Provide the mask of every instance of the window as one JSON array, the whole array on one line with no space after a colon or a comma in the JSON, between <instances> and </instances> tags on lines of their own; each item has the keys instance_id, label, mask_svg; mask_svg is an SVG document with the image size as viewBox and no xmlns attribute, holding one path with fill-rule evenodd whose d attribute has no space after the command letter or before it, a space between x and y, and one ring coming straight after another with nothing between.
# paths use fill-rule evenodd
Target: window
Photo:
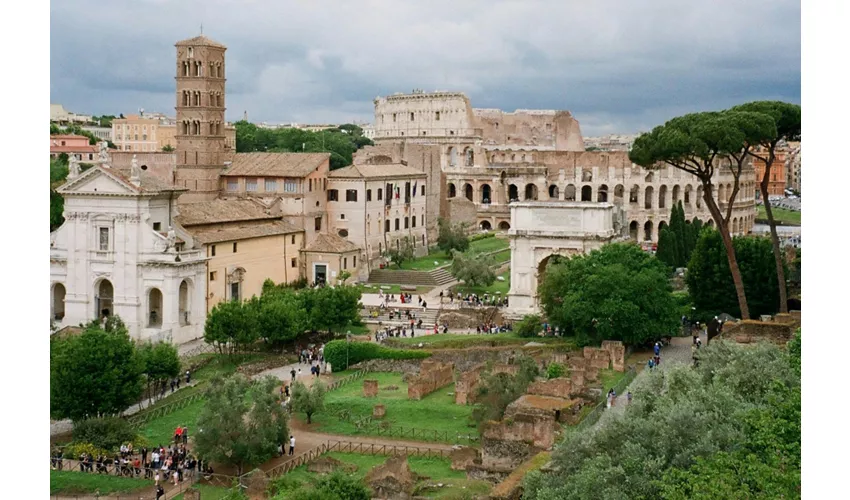
<instances>
[{"instance_id":1,"label":"window","mask_svg":"<svg viewBox=\"0 0 850 500\"><path fill-rule=\"evenodd\" d=\"M142 137L143 139L141 140L147 141L147 134L143 134Z\"/></svg>"},{"instance_id":2,"label":"window","mask_svg":"<svg viewBox=\"0 0 850 500\"><path fill-rule=\"evenodd\" d=\"M351 267L356 268L357 266L357 257L355 256L353 256L353 266Z\"/></svg>"},{"instance_id":3,"label":"window","mask_svg":"<svg viewBox=\"0 0 850 500\"><path fill-rule=\"evenodd\" d=\"M272 179L266 179L265 182L265 191L268 192L275 192L277 191L277 187L276 180Z\"/></svg>"},{"instance_id":4,"label":"window","mask_svg":"<svg viewBox=\"0 0 850 500\"><path fill-rule=\"evenodd\" d=\"M308 186L309 193L310 192L312 192L313 188L313 179L309 179Z\"/></svg>"},{"instance_id":5,"label":"window","mask_svg":"<svg viewBox=\"0 0 850 500\"><path fill-rule=\"evenodd\" d=\"M377 200L380 201L382 200L382 188L378 188L377 193Z\"/></svg>"},{"instance_id":6,"label":"window","mask_svg":"<svg viewBox=\"0 0 850 500\"><path fill-rule=\"evenodd\" d=\"M424 213L421 217L421 225L424 226L425 226L425 217Z\"/></svg>"},{"instance_id":7,"label":"window","mask_svg":"<svg viewBox=\"0 0 850 500\"><path fill-rule=\"evenodd\" d=\"M291 267L293 268L297 267L297 258L292 258L291 261Z\"/></svg>"},{"instance_id":8,"label":"window","mask_svg":"<svg viewBox=\"0 0 850 500\"><path fill-rule=\"evenodd\" d=\"M341 229L337 232L340 237L347 238L349 234L347 229Z\"/></svg>"},{"instance_id":9,"label":"window","mask_svg":"<svg viewBox=\"0 0 850 500\"><path fill-rule=\"evenodd\" d=\"M407 229L409 228L409 217L405 217L404 220L404 228Z\"/></svg>"},{"instance_id":10,"label":"window","mask_svg":"<svg viewBox=\"0 0 850 500\"><path fill-rule=\"evenodd\" d=\"M387 218L387 220L385 220L385 225L384 223L385 229L385 233L388 233L390 230L390 222Z\"/></svg>"},{"instance_id":11,"label":"window","mask_svg":"<svg viewBox=\"0 0 850 500\"><path fill-rule=\"evenodd\" d=\"M322 217L316 217L314 223L314 227L316 231L320 231L322 226Z\"/></svg>"},{"instance_id":12,"label":"window","mask_svg":"<svg viewBox=\"0 0 850 500\"><path fill-rule=\"evenodd\" d=\"M347 257L343 259L343 269L347 269L348 268L347 263Z\"/></svg>"},{"instance_id":13,"label":"window","mask_svg":"<svg viewBox=\"0 0 850 500\"><path fill-rule=\"evenodd\" d=\"M284 184L284 191L289 193L293 193L297 192L297 183L293 180L291 180L287 179Z\"/></svg>"},{"instance_id":14,"label":"window","mask_svg":"<svg viewBox=\"0 0 850 500\"><path fill-rule=\"evenodd\" d=\"M397 114L395 113L393 113L393 122L396 122L397 116Z\"/></svg>"},{"instance_id":15,"label":"window","mask_svg":"<svg viewBox=\"0 0 850 500\"><path fill-rule=\"evenodd\" d=\"M415 115L412 111L410 114L410 121L414 121L415 119Z\"/></svg>"},{"instance_id":16,"label":"window","mask_svg":"<svg viewBox=\"0 0 850 500\"><path fill-rule=\"evenodd\" d=\"M156 231L160 231L161 229L161 223L159 222L154 222L153 225L153 229Z\"/></svg>"},{"instance_id":17,"label":"window","mask_svg":"<svg viewBox=\"0 0 850 500\"><path fill-rule=\"evenodd\" d=\"M413 228L416 228L417 223L416 222L416 217L414 216L412 217L411 218L411 223Z\"/></svg>"},{"instance_id":18,"label":"window","mask_svg":"<svg viewBox=\"0 0 850 500\"><path fill-rule=\"evenodd\" d=\"M400 219L398 218L396 218L394 224L395 231L401 230L400 229Z\"/></svg>"},{"instance_id":19,"label":"window","mask_svg":"<svg viewBox=\"0 0 850 500\"><path fill-rule=\"evenodd\" d=\"M336 189L332 189L327 191L327 201L331 202L332 201L338 201L338 192Z\"/></svg>"},{"instance_id":20,"label":"window","mask_svg":"<svg viewBox=\"0 0 850 500\"><path fill-rule=\"evenodd\" d=\"M101 227L99 230L99 251L109 251L109 228Z\"/></svg>"},{"instance_id":21,"label":"window","mask_svg":"<svg viewBox=\"0 0 850 500\"><path fill-rule=\"evenodd\" d=\"M210 281L215 281L217 276L217 272L216 271L212 271L211 273L210 271L210 278L209 276Z\"/></svg>"},{"instance_id":22,"label":"window","mask_svg":"<svg viewBox=\"0 0 850 500\"><path fill-rule=\"evenodd\" d=\"M295 244L295 235L292 235L291 238L291 244Z\"/></svg>"},{"instance_id":23,"label":"window","mask_svg":"<svg viewBox=\"0 0 850 500\"><path fill-rule=\"evenodd\" d=\"M257 190L257 179L255 178L250 178L246 179L246 191L251 192L256 192Z\"/></svg>"},{"instance_id":24,"label":"window","mask_svg":"<svg viewBox=\"0 0 850 500\"><path fill-rule=\"evenodd\" d=\"M420 194L421 196L425 196L425 185L422 185L420 188Z\"/></svg>"},{"instance_id":25,"label":"window","mask_svg":"<svg viewBox=\"0 0 850 500\"><path fill-rule=\"evenodd\" d=\"M240 301L240 284L239 282L235 282L230 284L231 290L231 300L234 301Z\"/></svg>"},{"instance_id":26,"label":"window","mask_svg":"<svg viewBox=\"0 0 850 500\"><path fill-rule=\"evenodd\" d=\"M367 189L366 194L366 201L368 202L372 201L372 191L371 189Z\"/></svg>"},{"instance_id":27,"label":"window","mask_svg":"<svg viewBox=\"0 0 850 500\"><path fill-rule=\"evenodd\" d=\"M228 179L227 182L227 191L237 191L238 189L238 180L236 179Z\"/></svg>"},{"instance_id":28,"label":"window","mask_svg":"<svg viewBox=\"0 0 850 500\"><path fill-rule=\"evenodd\" d=\"M216 245L212 245L211 248L211 256L214 257L216 256Z\"/></svg>"},{"instance_id":29,"label":"window","mask_svg":"<svg viewBox=\"0 0 850 500\"><path fill-rule=\"evenodd\" d=\"M340 214L340 220L345 220L345 214Z\"/></svg>"},{"instance_id":30,"label":"window","mask_svg":"<svg viewBox=\"0 0 850 500\"><path fill-rule=\"evenodd\" d=\"M357 200L357 190L349 189L350 190L346 190L346 201L349 202L356 202Z\"/></svg>"},{"instance_id":31,"label":"window","mask_svg":"<svg viewBox=\"0 0 850 500\"><path fill-rule=\"evenodd\" d=\"M237 242L234 242L233 245L233 253L237 253Z\"/></svg>"},{"instance_id":32,"label":"window","mask_svg":"<svg viewBox=\"0 0 850 500\"><path fill-rule=\"evenodd\" d=\"M440 113L441 112L437 111L435 113L435 120L438 121L440 120Z\"/></svg>"}]
</instances>

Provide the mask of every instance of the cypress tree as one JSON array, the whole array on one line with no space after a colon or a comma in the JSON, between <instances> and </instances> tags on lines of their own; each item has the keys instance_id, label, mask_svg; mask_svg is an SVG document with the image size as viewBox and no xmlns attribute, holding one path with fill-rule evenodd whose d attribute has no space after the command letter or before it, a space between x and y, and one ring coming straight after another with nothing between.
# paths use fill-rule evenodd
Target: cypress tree
<instances>
[{"instance_id":1,"label":"cypress tree","mask_svg":"<svg viewBox=\"0 0 850 500\"><path fill-rule=\"evenodd\" d=\"M668 228L663 228L659 234L656 257L667 265L672 268L678 267L678 262L680 261L680 257L678 254L678 244L675 233Z\"/></svg>"}]
</instances>

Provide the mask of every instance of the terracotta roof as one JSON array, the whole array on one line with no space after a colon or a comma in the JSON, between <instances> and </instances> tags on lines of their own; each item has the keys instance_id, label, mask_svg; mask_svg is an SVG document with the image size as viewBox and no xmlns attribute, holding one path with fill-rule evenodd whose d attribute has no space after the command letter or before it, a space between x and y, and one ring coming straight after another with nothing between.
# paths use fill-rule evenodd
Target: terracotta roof
<instances>
[{"instance_id":1,"label":"terracotta roof","mask_svg":"<svg viewBox=\"0 0 850 500\"><path fill-rule=\"evenodd\" d=\"M107 168L95 163L93 167L88 169L77 178L66 182L56 190L61 194L66 194L69 187L80 182L83 179L95 175L95 172L100 172L108 176L112 176L122 182L129 188L141 194L153 194L161 192L180 191L187 191L187 189L176 186L170 183L166 182L152 174L142 171L139 180L141 185L137 186L130 181L130 177L129 170L121 170L113 168Z\"/></svg>"},{"instance_id":2,"label":"terracotta roof","mask_svg":"<svg viewBox=\"0 0 850 500\"><path fill-rule=\"evenodd\" d=\"M61 153L65 152L72 153L70 152L76 153L80 152L93 153L98 153L99 151L98 146L87 145L67 146L58 146L50 145L50 153Z\"/></svg>"},{"instance_id":3,"label":"terracotta roof","mask_svg":"<svg viewBox=\"0 0 850 500\"><path fill-rule=\"evenodd\" d=\"M380 178L409 177L413 176L420 177L426 177L425 172L419 170L404 164L385 164L383 165L353 165L335 170L329 173L329 178Z\"/></svg>"},{"instance_id":4,"label":"terracotta roof","mask_svg":"<svg viewBox=\"0 0 850 500\"><path fill-rule=\"evenodd\" d=\"M323 234L318 235L304 250L305 252L328 253L346 253L361 250L358 246L351 242L335 234Z\"/></svg>"},{"instance_id":5,"label":"terracotta roof","mask_svg":"<svg viewBox=\"0 0 850 500\"><path fill-rule=\"evenodd\" d=\"M254 152L250 153L238 153L234 155L232 165L221 174L225 176L250 176L273 177L304 177L315 171L324 162L329 160L331 153L269 153Z\"/></svg>"},{"instance_id":6,"label":"terracotta roof","mask_svg":"<svg viewBox=\"0 0 850 500\"><path fill-rule=\"evenodd\" d=\"M258 220L269 220L280 219L280 217L268 214L265 209L256 202L249 199L217 199L207 202L191 203L180 206L177 219L184 227L188 226L219 223Z\"/></svg>"},{"instance_id":7,"label":"terracotta roof","mask_svg":"<svg viewBox=\"0 0 850 500\"><path fill-rule=\"evenodd\" d=\"M304 231L285 221L279 220L241 227L212 228L206 229L188 229L195 239L201 243L207 244L228 241L234 241L302 232Z\"/></svg>"},{"instance_id":8,"label":"terracotta roof","mask_svg":"<svg viewBox=\"0 0 850 500\"><path fill-rule=\"evenodd\" d=\"M85 135L69 134L51 134L50 136L51 140L58 139L83 139L88 140L88 137L84 136Z\"/></svg>"},{"instance_id":9,"label":"terracotta roof","mask_svg":"<svg viewBox=\"0 0 850 500\"><path fill-rule=\"evenodd\" d=\"M215 47L222 48L226 49L226 46L220 43L214 41L204 35L200 35L195 37L177 42L174 46L210 46Z\"/></svg>"}]
</instances>

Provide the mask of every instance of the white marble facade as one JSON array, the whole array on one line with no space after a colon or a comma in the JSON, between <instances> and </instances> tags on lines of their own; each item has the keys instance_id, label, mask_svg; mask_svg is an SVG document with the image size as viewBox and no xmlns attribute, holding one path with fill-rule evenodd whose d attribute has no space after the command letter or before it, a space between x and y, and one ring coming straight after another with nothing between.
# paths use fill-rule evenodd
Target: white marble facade
<instances>
[{"instance_id":1,"label":"white marble facade","mask_svg":"<svg viewBox=\"0 0 850 500\"><path fill-rule=\"evenodd\" d=\"M80 174L73 164L68 180L58 191L65 199L65 223L51 234L50 262L51 266L51 319L57 327L75 326L116 313L127 325L132 337L141 340L160 340L182 343L202 336L205 318L206 270L203 250L194 246L191 236L174 222L180 190L154 177L145 175L135 165L130 173L114 170L105 163Z\"/></svg>"}]
</instances>

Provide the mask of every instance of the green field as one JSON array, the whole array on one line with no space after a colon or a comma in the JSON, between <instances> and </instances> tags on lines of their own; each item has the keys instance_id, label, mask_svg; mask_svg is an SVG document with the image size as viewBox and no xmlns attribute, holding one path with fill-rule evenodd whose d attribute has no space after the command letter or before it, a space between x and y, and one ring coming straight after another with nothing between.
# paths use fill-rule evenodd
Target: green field
<instances>
[{"instance_id":1,"label":"green field","mask_svg":"<svg viewBox=\"0 0 850 500\"><path fill-rule=\"evenodd\" d=\"M451 264L452 260L449 255L433 247L428 255L407 261L402 263L401 270L429 271L443 266ZM473 252L484 253L495 252L501 250L505 250L494 255L497 262L505 262L510 260L509 240L500 238L492 237L482 238L474 241L470 241L469 251ZM396 266L392 265L388 269L398 269Z\"/></svg>"},{"instance_id":2,"label":"green field","mask_svg":"<svg viewBox=\"0 0 850 500\"><path fill-rule=\"evenodd\" d=\"M477 286L457 285L452 288L452 292L456 294L458 292L464 295L470 294L475 294L479 296L486 294L502 297L506 296L510 289L510 271L507 271L496 276L498 277L503 277L505 281L499 281L498 279L489 286Z\"/></svg>"},{"instance_id":3,"label":"green field","mask_svg":"<svg viewBox=\"0 0 850 500\"><path fill-rule=\"evenodd\" d=\"M201 399L192 403L185 407L150 421L142 425L139 430L139 434L146 438L152 446L166 446L173 440L174 432L177 426L188 426L190 438L198 430L197 419L205 404L205 400Z\"/></svg>"},{"instance_id":4,"label":"green field","mask_svg":"<svg viewBox=\"0 0 850 500\"><path fill-rule=\"evenodd\" d=\"M470 242L469 251L478 252L493 252L498 250L507 249L510 247L510 240L496 237L489 237Z\"/></svg>"},{"instance_id":5,"label":"green field","mask_svg":"<svg viewBox=\"0 0 850 500\"><path fill-rule=\"evenodd\" d=\"M220 500L227 497L231 489L207 485L197 484L192 487L192 489L201 491L201 498L204 500ZM174 500L183 500L184 496L182 493L175 497Z\"/></svg>"},{"instance_id":6,"label":"green field","mask_svg":"<svg viewBox=\"0 0 850 500\"><path fill-rule=\"evenodd\" d=\"M491 255L496 263L501 264L510 262L511 258L511 250L508 248Z\"/></svg>"},{"instance_id":7,"label":"green field","mask_svg":"<svg viewBox=\"0 0 850 500\"><path fill-rule=\"evenodd\" d=\"M126 493L152 487L152 481L141 479L80 472L50 470L50 495L65 494L71 495L78 494L92 494L98 491L103 495L114 493Z\"/></svg>"},{"instance_id":8,"label":"green field","mask_svg":"<svg viewBox=\"0 0 850 500\"><path fill-rule=\"evenodd\" d=\"M465 491L471 494L484 495L490 490L490 484L484 481L466 480L466 472L450 470L451 460L444 458L431 458L411 456L407 459L412 472L429 478L419 482L418 487L424 484L443 483L444 486L433 491L424 491L422 495L431 498L466 498L461 496ZM356 465L357 469L351 473L355 477L362 479L372 468L385 462L388 457L379 455L362 455L354 453L347 453L331 452L326 455L348 464ZM285 476L287 482L296 482L302 485L312 485L317 475L307 471L307 466L300 466Z\"/></svg>"},{"instance_id":9,"label":"green field","mask_svg":"<svg viewBox=\"0 0 850 500\"><path fill-rule=\"evenodd\" d=\"M320 432L348 435L376 435L378 430L374 425L358 429L355 422L363 417L371 416L375 404L383 404L386 408L386 416L382 421L393 427L414 428L425 431L427 436L427 431L448 432L451 436L454 432L463 435L478 436L478 431L474 426L470 427L471 406L459 406L454 403L454 384L450 385L432 393L419 401L407 400L407 384L402 381L402 375L397 373L370 373L366 378L378 381L379 389L378 397L366 399L362 395L363 381L354 381L328 393L325 398L325 411L313 416L313 422ZM346 421L341 420L337 414L342 410L349 410L351 417ZM398 390L385 390L390 385L398 386ZM304 415L299 413L298 417L304 419Z\"/></svg>"},{"instance_id":10,"label":"green field","mask_svg":"<svg viewBox=\"0 0 850 500\"><path fill-rule=\"evenodd\" d=\"M801 225L801 211L793 211L775 207L771 207L771 211L775 221L779 224ZM767 220L767 217L765 209L763 205L757 205L757 219Z\"/></svg>"},{"instance_id":11,"label":"green field","mask_svg":"<svg viewBox=\"0 0 850 500\"><path fill-rule=\"evenodd\" d=\"M391 344L403 347L408 347L422 343L424 349L461 349L470 347L487 346L491 347L513 345L522 345L532 342L554 345L568 349L572 349L574 345L572 338L556 337L544 337L526 338L520 337L512 332L494 334L440 334L409 338L393 338Z\"/></svg>"}]
</instances>

